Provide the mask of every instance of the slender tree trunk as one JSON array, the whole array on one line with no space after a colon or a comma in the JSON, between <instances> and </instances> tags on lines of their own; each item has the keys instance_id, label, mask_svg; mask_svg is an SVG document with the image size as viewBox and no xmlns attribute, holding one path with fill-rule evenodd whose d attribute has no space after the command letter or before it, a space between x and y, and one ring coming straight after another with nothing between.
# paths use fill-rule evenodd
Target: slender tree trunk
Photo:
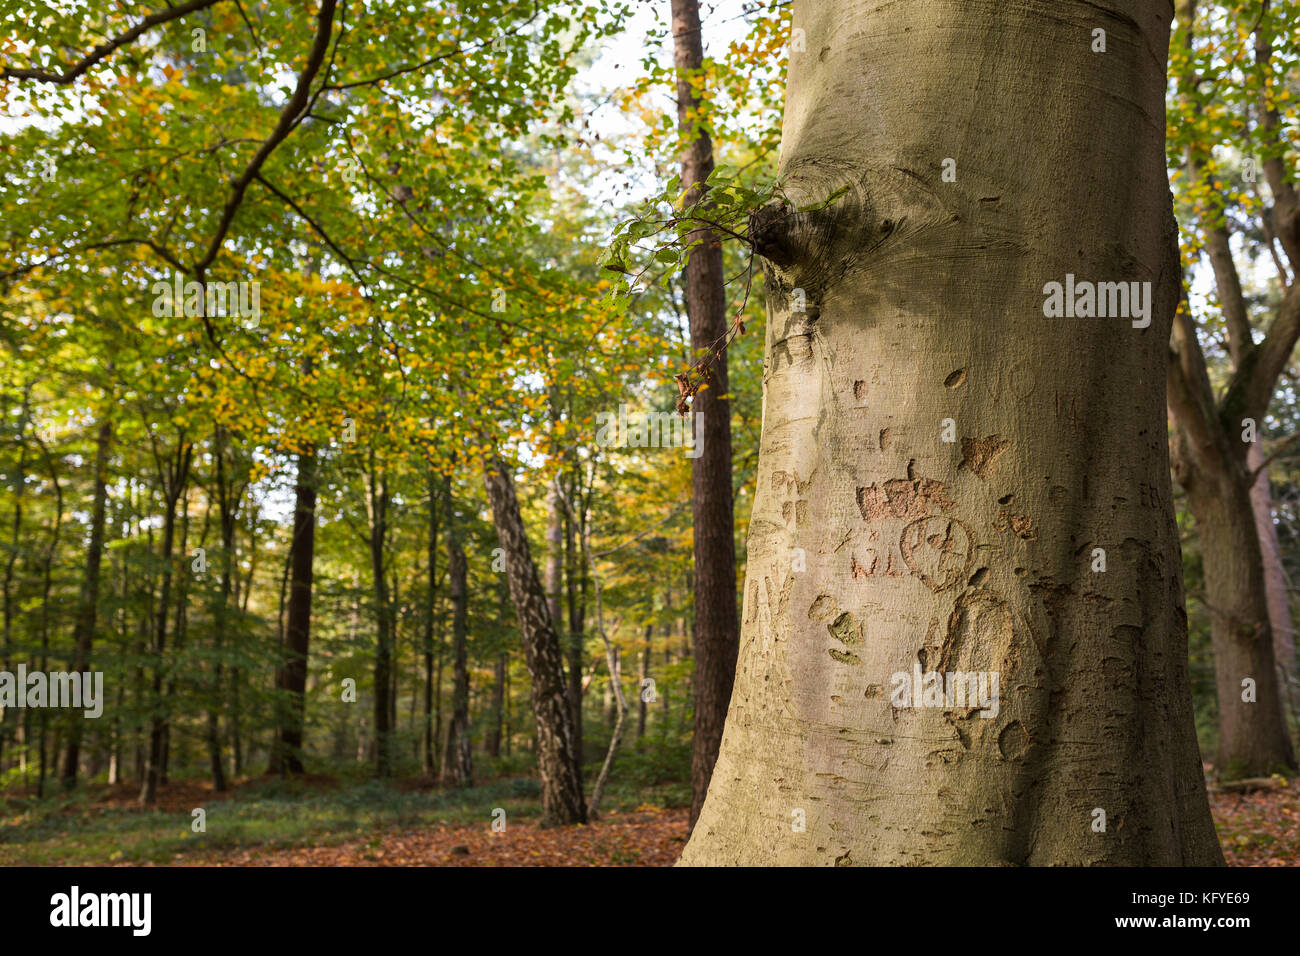
<instances>
[{"instance_id":1,"label":"slender tree trunk","mask_svg":"<svg viewBox=\"0 0 1300 956\"><path fill-rule=\"evenodd\" d=\"M487 737L486 746L488 755L494 759L499 757L502 733L504 698L504 688L507 658L504 653L498 655L495 665L493 691L491 705L491 726Z\"/></svg>"},{"instance_id":2,"label":"slender tree trunk","mask_svg":"<svg viewBox=\"0 0 1300 956\"><path fill-rule=\"evenodd\" d=\"M607 668L610 672L610 681L606 684L605 697L605 723L612 731L620 715L618 700L621 695L621 647L614 646L607 654Z\"/></svg>"},{"instance_id":3,"label":"slender tree trunk","mask_svg":"<svg viewBox=\"0 0 1300 956\"><path fill-rule=\"evenodd\" d=\"M638 686L638 723L637 736L639 740L644 738L646 729L648 705L645 695L647 682L649 678L652 647L653 624L647 624L646 627L642 652L640 656L640 670Z\"/></svg>"},{"instance_id":4,"label":"slender tree trunk","mask_svg":"<svg viewBox=\"0 0 1300 956\"><path fill-rule=\"evenodd\" d=\"M183 653L187 636L187 615L189 586L192 578L188 547L190 522L188 494L182 493L180 498L181 512L180 526L181 530L178 553L184 569L177 582L176 607L172 634L172 657L178 657ZM169 704L163 728L162 753L159 770L159 785L166 785L169 781L169 770L171 754L172 724ZM174 671L168 677L163 697L169 702L175 700L179 675Z\"/></svg>"},{"instance_id":5,"label":"slender tree trunk","mask_svg":"<svg viewBox=\"0 0 1300 956\"><path fill-rule=\"evenodd\" d=\"M511 755L512 745L512 703L510 685L510 673L508 663L503 675L504 691L504 750L506 758Z\"/></svg>"},{"instance_id":6,"label":"slender tree trunk","mask_svg":"<svg viewBox=\"0 0 1300 956\"><path fill-rule=\"evenodd\" d=\"M106 418L100 422L97 434L90 536L87 549L86 566L73 634L75 646L72 671L80 673L88 669L90 663L97 618L100 571L104 547L105 535L107 490L107 471L112 435L112 422ZM68 741L62 772L62 785L69 790L76 785L83 728L80 721L75 720L70 723Z\"/></svg>"},{"instance_id":7,"label":"slender tree trunk","mask_svg":"<svg viewBox=\"0 0 1300 956\"><path fill-rule=\"evenodd\" d=\"M396 733L398 728L397 707L399 696L400 654L400 591L398 581L398 576L394 573L389 589L390 625L391 649L389 706L388 724L390 735ZM390 744L390 761L392 749Z\"/></svg>"},{"instance_id":8,"label":"slender tree trunk","mask_svg":"<svg viewBox=\"0 0 1300 956\"><path fill-rule=\"evenodd\" d=\"M672 706L671 686L667 685L662 689L662 695L664 711L664 718L661 731L661 736L666 738L671 728ZM669 622L664 622L664 635L665 641L663 659L666 675L672 663L672 642ZM671 609L671 594L667 602ZM680 629L680 618L678 618L678 628Z\"/></svg>"},{"instance_id":9,"label":"slender tree trunk","mask_svg":"<svg viewBox=\"0 0 1300 956\"><path fill-rule=\"evenodd\" d=\"M443 673L445 645L443 623L440 619L437 630L437 642L436 663L434 683L434 731L433 738L436 743L439 759L441 758L443 737L442 733L443 719L442 696Z\"/></svg>"},{"instance_id":10,"label":"slender tree trunk","mask_svg":"<svg viewBox=\"0 0 1300 956\"><path fill-rule=\"evenodd\" d=\"M584 665L585 601L587 574L585 562L580 560L576 541L582 530L577 526L585 519L585 506L582 501L580 476L575 468L573 495L570 500L574 507L571 511L566 511L563 519L565 539L565 571L568 618L568 649L567 696L570 704L574 731L574 749L578 763L579 785L582 786L583 738L583 706L584 686L582 677Z\"/></svg>"},{"instance_id":11,"label":"slender tree trunk","mask_svg":"<svg viewBox=\"0 0 1300 956\"><path fill-rule=\"evenodd\" d=\"M242 676L241 668L236 664L231 667L229 716L227 722L227 731L232 760L232 773L236 778L242 775L244 765L242 707L242 698L241 694ZM247 615L258 565L258 539L257 530L259 515L255 507L248 518L249 568L242 590L236 601L243 613ZM284 596L282 590L281 605Z\"/></svg>"},{"instance_id":12,"label":"slender tree trunk","mask_svg":"<svg viewBox=\"0 0 1300 956\"><path fill-rule=\"evenodd\" d=\"M55 494L55 508L50 538L42 563L42 589L40 623L40 667L41 672L48 672L50 625L50 599L52 584L52 570L56 559L64 509L63 492L54 457L37 433L34 437L40 447L49 471L50 478ZM47 744L48 714L43 708L38 716L38 750L39 760L37 794L38 798L44 797L47 771ZM54 738L54 753L57 759L59 735L57 728Z\"/></svg>"},{"instance_id":13,"label":"slender tree trunk","mask_svg":"<svg viewBox=\"0 0 1300 956\"><path fill-rule=\"evenodd\" d=\"M442 763L442 780L453 785L466 786L472 784L472 761L469 716L469 681L467 657L467 616L468 608L467 563L459 538L451 479L448 477L444 490L445 521L447 532L449 588L452 616L453 691L451 716Z\"/></svg>"},{"instance_id":14,"label":"slender tree trunk","mask_svg":"<svg viewBox=\"0 0 1300 956\"><path fill-rule=\"evenodd\" d=\"M214 434L213 453L216 468L215 483L218 501L221 542L221 566L218 603L214 615L216 625L213 644L216 658L208 691L206 733L210 771L215 792L226 792L227 785L220 727L220 707L223 700L222 687L223 668L222 657L233 584L236 522L238 518L239 503L232 487L233 481L227 482L225 462L226 431L219 425Z\"/></svg>"},{"instance_id":15,"label":"slender tree trunk","mask_svg":"<svg viewBox=\"0 0 1300 956\"><path fill-rule=\"evenodd\" d=\"M1295 763L1281 705L1282 697L1274 658L1267 590L1259 535L1250 493L1250 480L1244 456L1236 473L1217 477L1204 474L1182 477L1200 539L1219 705L1219 744L1215 767L1227 778L1264 776Z\"/></svg>"},{"instance_id":16,"label":"slender tree trunk","mask_svg":"<svg viewBox=\"0 0 1300 956\"><path fill-rule=\"evenodd\" d=\"M295 507L288 604L288 615L278 689L282 719L273 748L276 757L272 771L282 773L304 773L303 746L305 722L305 701L310 641L317 489L317 460L315 447L309 446L299 453L295 492Z\"/></svg>"},{"instance_id":17,"label":"slender tree trunk","mask_svg":"<svg viewBox=\"0 0 1300 956\"><path fill-rule=\"evenodd\" d=\"M694 410L703 433L695 438L702 445L692 467L695 586L695 711L693 740L691 826L695 825L704 801L717 756L734 682L739 638L735 570L729 385L726 355L724 351L710 364L708 386L695 395ZM672 27L677 78L678 123L684 146L681 164L681 186L693 202L714 168L712 143L702 118L698 90L704 58L698 0L672 0ZM694 354L702 357L721 342L728 329L721 246L716 235L704 229L695 236L703 240L692 252L685 271L686 302Z\"/></svg>"},{"instance_id":18,"label":"slender tree trunk","mask_svg":"<svg viewBox=\"0 0 1300 956\"><path fill-rule=\"evenodd\" d=\"M15 613L14 573L19 553L22 527L22 505L26 480L27 447L25 439L30 403L30 385L24 393L20 417L18 439L20 450L16 474L12 476L13 492L13 507L10 539L2 586L3 628L3 639L0 643L0 656L5 671L12 672L13 624ZM5 726L9 708L0 711L0 772L4 771L3 756L7 730Z\"/></svg>"},{"instance_id":19,"label":"slender tree trunk","mask_svg":"<svg viewBox=\"0 0 1300 956\"><path fill-rule=\"evenodd\" d=\"M375 464L375 454L372 448L370 453L369 488L370 535L369 542L376 610L377 639L374 667L374 752L377 776L386 777L391 773L390 754L390 708L392 652L392 616L385 570L385 555L388 509L390 500L386 475L380 473Z\"/></svg>"},{"instance_id":20,"label":"slender tree trunk","mask_svg":"<svg viewBox=\"0 0 1300 956\"><path fill-rule=\"evenodd\" d=\"M188 477L193 448L178 437L175 462L159 468L161 489L164 500L164 522L161 546L161 579L152 652L154 667L149 699L150 705L149 731L139 802L149 806L155 802L162 767L164 737L167 724L168 703L163 699L162 690L164 680L167 621L170 605L174 558L173 553L176 518L176 506Z\"/></svg>"},{"instance_id":21,"label":"slender tree trunk","mask_svg":"<svg viewBox=\"0 0 1300 956\"><path fill-rule=\"evenodd\" d=\"M434 624L438 611L438 585L437 558L439 534L439 496L436 474L431 468L428 475L429 512L428 561L428 612L425 620L424 643L424 722L422 741L422 767L426 776L432 778L436 775L435 752L435 730L433 722L434 696Z\"/></svg>"},{"instance_id":22,"label":"slender tree trunk","mask_svg":"<svg viewBox=\"0 0 1300 956\"><path fill-rule=\"evenodd\" d=\"M1269 470L1263 466L1264 456L1258 443L1250 443L1247 456L1247 465L1253 471L1259 472L1250 492L1251 505L1261 549L1262 565L1267 597L1268 614L1272 631L1273 651L1284 703L1291 701L1294 705L1296 692L1300 687L1297 683L1294 635L1289 603L1289 582L1283 561L1277 528L1274 522Z\"/></svg>"},{"instance_id":23,"label":"slender tree trunk","mask_svg":"<svg viewBox=\"0 0 1300 956\"><path fill-rule=\"evenodd\" d=\"M134 676L134 699L138 702L145 701L146 676L144 664L152 627L156 616L155 606L156 594L154 578L152 572L146 572L148 576L145 589L145 608L137 623L137 636L134 656L137 663ZM136 781L144 782L145 758L144 735L146 724L137 721L133 727L134 747L134 771ZM152 529L146 535L148 553L152 553L154 545Z\"/></svg>"},{"instance_id":24,"label":"slender tree trunk","mask_svg":"<svg viewBox=\"0 0 1300 956\"><path fill-rule=\"evenodd\" d=\"M620 649L611 642L604 623L602 591L599 573L592 556L590 545L590 529L586 528L582 540L584 562L591 576L594 592L597 630L605 650L605 658L616 703L615 717L611 730L611 736L604 760L596 778L588 805L588 816L595 820L598 816L604 789L610 777L616 756L622 740L628 707L621 685Z\"/></svg>"},{"instance_id":25,"label":"slender tree trunk","mask_svg":"<svg viewBox=\"0 0 1300 956\"><path fill-rule=\"evenodd\" d=\"M122 718L128 674L127 661L129 646L129 618L126 598L129 592L128 573L129 563L124 554L119 560L121 584L120 588L119 613L117 617L117 632L121 637L118 669L115 682L116 694L112 720L112 741L107 782L111 788L122 782L122 752L123 722ZM129 523L124 523L124 530L129 533ZM123 534L124 539L130 535Z\"/></svg>"},{"instance_id":26,"label":"slender tree trunk","mask_svg":"<svg viewBox=\"0 0 1300 956\"><path fill-rule=\"evenodd\" d=\"M561 606L563 592L564 548L564 517L561 505L561 496L557 478L547 485L546 510L547 519L546 530L545 588L552 621L563 621Z\"/></svg>"},{"instance_id":27,"label":"slender tree trunk","mask_svg":"<svg viewBox=\"0 0 1300 956\"><path fill-rule=\"evenodd\" d=\"M763 424L744 595L743 632L735 693L709 795L680 861L684 864L1222 865L1192 722L1179 548L1171 502L1164 390L1170 326L1180 290L1176 232L1164 161L1164 69L1170 11L1164 0L1133 0L1119 18L1083 0L1043 5L874 4L858 0L794 0L793 21L801 40L790 62L780 167L790 201L765 207L749 224L765 269L768 309ZM1045 284L1066 282L1066 272L1090 281L1151 281L1149 328L1125 318L1048 318ZM1090 24L1106 30L1108 53L1092 53ZM960 123L926 122L958 104ZM806 208L843 187L847 192L820 211ZM953 689L956 672L983 678Z\"/></svg>"},{"instance_id":28,"label":"slender tree trunk","mask_svg":"<svg viewBox=\"0 0 1300 956\"><path fill-rule=\"evenodd\" d=\"M586 808L575 746L573 713L567 696L559 637L550 616L546 595L534 563L510 473L502 460L496 458L485 465L485 482L500 545L503 549L511 596L518 617L526 661L532 681L532 701L535 718L544 825L586 823Z\"/></svg>"}]
</instances>

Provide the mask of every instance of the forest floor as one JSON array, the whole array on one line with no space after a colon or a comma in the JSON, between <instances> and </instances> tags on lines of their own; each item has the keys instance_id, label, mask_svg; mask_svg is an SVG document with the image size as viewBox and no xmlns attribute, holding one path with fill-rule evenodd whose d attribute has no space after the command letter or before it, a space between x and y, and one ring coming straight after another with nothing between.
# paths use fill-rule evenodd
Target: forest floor
<instances>
[{"instance_id":1,"label":"forest floor","mask_svg":"<svg viewBox=\"0 0 1300 956\"><path fill-rule=\"evenodd\" d=\"M1210 803L1221 846L1228 864L1234 866L1300 866L1300 778L1282 782L1274 789L1262 789L1247 793L1210 791Z\"/></svg>"},{"instance_id":2,"label":"forest floor","mask_svg":"<svg viewBox=\"0 0 1300 956\"><path fill-rule=\"evenodd\" d=\"M215 794L206 783L176 782L161 788L156 809L138 809L134 787L99 788L38 801L10 791L0 795L0 865L384 866L669 866L679 856L687 834L687 814L680 785L612 790L602 819L586 826L544 829L538 825L537 783L530 778L500 778L463 790L440 790L421 780L353 781L318 775L285 782L269 777L238 781L229 793ZM1237 866L1300 866L1300 780L1289 780L1269 789L1246 793L1211 793L1211 806L1227 862ZM194 833L190 824L196 807L205 809L205 832ZM505 832L492 832L491 820L505 810Z\"/></svg>"}]
</instances>

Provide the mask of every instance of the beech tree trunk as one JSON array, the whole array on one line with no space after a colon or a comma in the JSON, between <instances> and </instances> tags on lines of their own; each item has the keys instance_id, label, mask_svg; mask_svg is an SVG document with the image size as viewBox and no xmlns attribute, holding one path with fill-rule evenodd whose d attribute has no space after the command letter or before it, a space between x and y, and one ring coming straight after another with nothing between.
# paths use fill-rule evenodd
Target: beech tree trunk
<instances>
[{"instance_id":1,"label":"beech tree trunk","mask_svg":"<svg viewBox=\"0 0 1300 956\"><path fill-rule=\"evenodd\" d=\"M160 556L161 580L152 651L154 667L149 699L150 709L148 742L141 774L142 781L139 802L145 805L154 804L163 768L164 744L169 706L163 697L166 638L173 574L173 552L176 518L176 504L187 482L192 458L193 446L185 443L182 436L178 436L175 457L165 465L157 458L160 488L164 502L163 531Z\"/></svg>"},{"instance_id":2,"label":"beech tree trunk","mask_svg":"<svg viewBox=\"0 0 1300 956\"><path fill-rule=\"evenodd\" d=\"M485 744L488 755L494 759L500 756L500 749L503 730L505 681L506 677L507 659L506 654L499 654L494 665L494 680L491 704L491 723Z\"/></svg>"},{"instance_id":3,"label":"beech tree trunk","mask_svg":"<svg viewBox=\"0 0 1300 956\"><path fill-rule=\"evenodd\" d=\"M552 621L559 622L563 620L562 610L564 555L564 517L561 507L558 477L547 486L546 511L547 518L546 531L545 588Z\"/></svg>"},{"instance_id":4,"label":"beech tree trunk","mask_svg":"<svg viewBox=\"0 0 1300 956\"><path fill-rule=\"evenodd\" d=\"M1251 504L1260 545L1275 663L1278 673L1284 710L1293 699L1296 689L1294 632L1289 605L1289 581L1283 561L1279 537L1274 519L1269 470L1264 465L1265 458L1257 443L1252 443L1248 449L1247 464L1253 471L1258 470L1258 475L1250 491Z\"/></svg>"},{"instance_id":5,"label":"beech tree trunk","mask_svg":"<svg viewBox=\"0 0 1300 956\"><path fill-rule=\"evenodd\" d=\"M454 507L452 483L449 478L445 488L445 517L448 553L449 593L452 611L453 688L451 717L442 764L442 781L456 785L469 785L472 781L472 762L469 717L469 680L467 658L467 564L465 555L460 543Z\"/></svg>"},{"instance_id":6,"label":"beech tree trunk","mask_svg":"<svg viewBox=\"0 0 1300 956\"><path fill-rule=\"evenodd\" d=\"M565 555L565 573L568 619L568 695L573 716L574 736L574 751L577 756L580 787L582 783L582 767L584 756L583 725L583 702L585 689L583 678L586 602L588 577L586 563L580 559L577 542L585 527L587 516L587 496L583 494L580 472L576 467L572 470L573 480L569 508L564 513ZM561 625L562 618L553 618L557 630Z\"/></svg>"},{"instance_id":7,"label":"beech tree trunk","mask_svg":"<svg viewBox=\"0 0 1300 956\"><path fill-rule=\"evenodd\" d=\"M1201 544L1219 707L1219 744L1215 767L1229 779L1265 776L1295 764L1284 715L1279 671L1276 667L1268 595L1260 540L1251 499L1251 483L1245 452L1219 458L1225 465L1222 473L1179 468L1180 482L1186 490ZM1178 457L1185 462L1193 457L1186 453Z\"/></svg>"},{"instance_id":8,"label":"beech tree trunk","mask_svg":"<svg viewBox=\"0 0 1300 956\"><path fill-rule=\"evenodd\" d=\"M31 385L27 385L24 391L17 436L20 451L16 471L10 478L13 489L13 507L12 528L1 589L2 593L3 619L2 636L0 640L0 661L5 672L12 672L11 656L13 649L13 622L16 611L16 597L14 583L14 573L19 554L22 529L23 495L26 485L27 446L25 440L25 435L28 424ZM0 772L6 770L3 759L7 731L6 721L10 708L5 708L0 711ZM21 734L21 720L15 730ZM22 760L21 750L18 758Z\"/></svg>"},{"instance_id":9,"label":"beech tree trunk","mask_svg":"<svg viewBox=\"0 0 1300 956\"><path fill-rule=\"evenodd\" d=\"M647 717L646 683L649 677L649 670L652 645L653 625L648 623L646 627L642 651L640 657L640 670L638 686L638 728L637 732L638 740L644 738L646 729Z\"/></svg>"},{"instance_id":10,"label":"beech tree trunk","mask_svg":"<svg viewBox=\"0 0 1300 956\"><path fill-rule=\"evenodd\" d=\"M537 747L544 825L586 823L586 808L575 745L573 714L567 695L560 642L525 530L511 475L504 462L495 458L484 465L485 482L500 545L503 550L511 598L517 614L532 688L531 695L536 725Z\"/></svg>"},{"instance_id":11,"label":"beech tree trunk","mask_svg":"<svg viewBox=\"0 0 1300 956\"><path fill-rule=\"evenodd\" d=\"M106 418L100 423L97 435L90 536L87 548L86 571L83 581L74 632L75 652L71 671L78 673L89 669L97 620L100 572L105 536L107 491L106 478L112 435L112 422ZM83 729L81 719L75 719L69 722L68 740L62 772L62 785L69 789L75 786L79 770L80 750Z\"/></svg>"},{"instance_id":12,"label":"beech tree trunk","mask_svg":"<svg viewBox=\"0 0 1300 956\"><path fill-rule=\"evenodd\" d=\"M385 570L385 556L390 498L386 475L375 465L375 451L371 448L368 478L368 500L370 520L369 541L376 620L376 646L373 675L374 756L377 776L386 778L391 772L391 676L393 643L392 610Z\"/></svg>"},{"instance_id":13,"label":"beech tree trunk","mask_svg":"<svg viewBox=\"0 0 1300 956\"><path fill-rule=\"evenodd\" d=\"M438 582L437 559L439 534L438 501L439 497L436 474L431 468L428 475L429 508L429 529L427 546L428 558L428 611L424 625L424 724L422 738L422 765L424 773L432 778L436 775L433 714L434 706L434 621L438 611Z\"/></svg>"},{"instance_id":14,"label":"beech tree trunk","mask_svg":"<svg viewBox=\"0 0 1300 956\"><path fill-rule=\"evenodd\" d=\"M288 616L279 682L281 719L272 770L283 773L304 773L302 762L308 656L309 652L314 559L317 460L314 447L309 446L299 453L296 482L293 539L291 547Z\"/></svg>"},{"instance_id":15,"label":"beech tree trunk","mask_svg":"<svg viewBox=\"0 0 1300 956\"><path fill-rule=\"evenodd\" d=\"M1164 163L1164 81L1171 9L1165 0L1127 0L1114 15L1084 0L1041 5L796 0L780 167L792 205L777 202L753 217L750 234L765 263L768 303L763 422L745 587L737 680L709 795L680 862L687 864L1221 865L1192 721L1180 558L1171 499L1164 410L1168 333L1179 290L1177 237ZM1151 325L1139 329L1126 318L1047 318L1044 286L1069 274L1093 281L1151 281ZM988 703L933 693L935 681L959 671L984 675ZM797 211L844 188L847 192L822 211ZM1093 27L1107 31L1107 53L1092 53ZM916 670L930 676L904 698Z\"/></svg>"},{"instance_id":16,"label":"beech tree trunk","mask_svg":"<svg viewBox=\"0 0 1300 956\"><path fill-rule=\"evenodd\" d=\"M693 409L702 425L702 449L692 463L695 606L695 708L693 742L691 826L699 816L714 767L733 686L739 640L733 522L730 403L726 352L711 363L708 385L695 395ZM685 143L681 163L681 185L692 201L715 167L710 136L701 123L700 100L695 91L704 58L698 0L671 0L679 131ZM699 357L719 344L728 328L721 247L717 237L705 229L702 244L693 250L685 270L686 301L693 352Z\"/></svg>"},{"instance_id":17,"label":"beech tree trunk","mask_svg":"<svg viewBox=\"0 0 1300 956\"><path fill-rule=\"evenodd\" d=\"M235 567L235 535L243 491L234 475L228 483L226 478L225 457L226 433L224 427L219 426L214 432L212 455L216 469L215 482L221 540L221 569L219 585L219 602L216 609L214 643L216 657L207 705L207 742L213 787L216 792L225 792L227 787L220 721L220 708L227 700L223 700L223 664L221 660L234 583Z\"/></svg>"}]
</instances>

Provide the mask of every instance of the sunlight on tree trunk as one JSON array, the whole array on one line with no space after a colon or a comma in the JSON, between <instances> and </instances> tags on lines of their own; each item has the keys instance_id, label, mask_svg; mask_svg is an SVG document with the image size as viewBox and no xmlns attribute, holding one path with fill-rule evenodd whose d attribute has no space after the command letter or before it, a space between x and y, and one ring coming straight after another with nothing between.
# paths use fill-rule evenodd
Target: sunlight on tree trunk
<instances>
[{"instance_id":1,"label":"sunlight on tree trunk","mask_svg":"<svg viewBox=\"0 0 1300 956\"><path fill-rule=\"evenodd\" d=\"M808 212L777 202L754 217L753 238L766 263L769 315L760 462L750 532L738 677L709 796L681 860L682 864L1221 864L1192 722L1181 567L1170 493L1163 404L1167 333L1179 292L1175 224L1165 175L1163 109L1167 5L1135 2L1135 20L1107 17L1091 4L973 6L940 0L882 7L857 0L795 0L794 24L807 38L791 55L780 165L796 207L847 191L826 209ZM1047 318L1044 293L1068 274L1092 281L1151 281L1150 327L1135 329L1127 318ZM987 678L977 701L943 693L955 672ZM1107 29L1107 53L1090 50L1092 26Z\"/></svg>"}]
</instances>

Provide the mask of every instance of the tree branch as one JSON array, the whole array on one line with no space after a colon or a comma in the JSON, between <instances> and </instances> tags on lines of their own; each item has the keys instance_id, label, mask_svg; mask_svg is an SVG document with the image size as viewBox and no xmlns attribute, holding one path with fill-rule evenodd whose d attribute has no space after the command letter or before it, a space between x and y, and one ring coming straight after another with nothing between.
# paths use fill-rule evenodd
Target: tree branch
<instances>
[{"instance_id":1,"label":"tree branch","mask_svg":"<svg viewBox=\"0 0 1300 956\"><path fill-rule=\"evenodd\" d=\"M219 254L236 212L243 200L247 189L273 151L285 140L305 114L311 82L319 71L328 50L337 0L323 0L317 18L317 30L307 61L299 75L294 92L282 110L276 127L233 185L216 232L203 259L196 264L194 271L201 282L207 268Z\"/></svg>"},{"instance_id":2,"label":"tree branch","mask_svg":"<svg viewBox=\"0 0 1300 956\"><path fill-rule=\"evenodd\" d=\"M123 46L133 41L152 27L183 17L191 13L214 5L222 0L190 0L190 2L147 16L135 27L107 42L96 47L81 60L61 73L57 73L35 68L0 68L0 78L27 79L56 84L70 84L93 66Z\"/></svg>"},{"instance_id":3,"label":"tree branch","mask_svg":"<svg viewBox=\"0 0 1300 956\"><path fill-rule=\"evenodd\" d=\"M1237 416L1254 418L1258 422L1265 413L1279 377L1286 366L1300 336L1300 284L1293 284L1283 298L1277 316L1260 345L1248 355L1234 373L1220 406L1224 414L1235 420Z\"/></svg>"}]
</instances>

